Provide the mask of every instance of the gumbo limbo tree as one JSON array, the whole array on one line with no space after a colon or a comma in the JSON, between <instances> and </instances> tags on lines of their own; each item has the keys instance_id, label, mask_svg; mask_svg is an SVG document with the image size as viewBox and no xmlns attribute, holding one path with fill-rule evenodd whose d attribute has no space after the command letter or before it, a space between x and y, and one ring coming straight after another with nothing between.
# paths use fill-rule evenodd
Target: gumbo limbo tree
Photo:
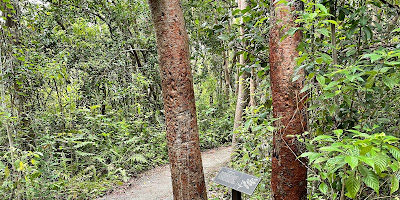
<instances>
[{"instance_id":1,"label":"gumbo limbo tree","mask_svg":"<svg viewBox=\"0 0 400 200\"><path fill-rule=\"evenodd\" d=\"M161 68L162 86L165 114L169 158L170 164L173 188L174 200L201 199L207 199L199 142L194 94L193 87L193 80L191 71L188 38L183 15L179 0L149 0L149 2L156 33L159 62Z\"/></svg>"},{"instance_id":2,"label":"gumbo limbo tree","mask_svg":"<svg viewBox=\"0 0 400 200\"><path fill-rule=\"evenodd\" d=\"M303 6L301 1L290 1L286 4L271 0L272 22L273 26L270 33L270 70L271 86L273 102L273 114L274 118L280 118L275 122L275 127L278 127L273 136L273 146L271 182L273 199L278 200L295 200L306 199L307 195L306 185L307 171L305 164L307 162L296 159L300 154L300 146L295 137L288 137L288 135L300 135L306 131L307 126L306 107L305 102L306 98L305 94L300 92L303 87L304 71L300 70L298 74L303 76L295 81L291 81L296 65L295 59L298 55L297 47L301 40L301 34L299 31L292 35L281 40L287 33L290 27L294 27L295 14L296 10L300 10Z\"/></svg>"}]
</instances>

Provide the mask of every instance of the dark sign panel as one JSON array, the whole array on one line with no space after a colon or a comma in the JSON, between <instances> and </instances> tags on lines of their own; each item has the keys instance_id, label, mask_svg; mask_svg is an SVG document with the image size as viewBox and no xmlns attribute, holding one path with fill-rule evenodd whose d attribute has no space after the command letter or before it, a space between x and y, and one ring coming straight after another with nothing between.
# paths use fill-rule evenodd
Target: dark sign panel
<instances>
[{"instance_id":1,"label":"dark sign panel","mask_svg":"<svg viewBox=\"0 0 400 200\"><path fill-rule=\"evenodd\" d=\"M240 192L250 195L252 194L259 183L261 179L257 177L240 172L229 168L223 167L214 179L214 182L225 186L233 189Z\"/></svg>"}]
</instances>

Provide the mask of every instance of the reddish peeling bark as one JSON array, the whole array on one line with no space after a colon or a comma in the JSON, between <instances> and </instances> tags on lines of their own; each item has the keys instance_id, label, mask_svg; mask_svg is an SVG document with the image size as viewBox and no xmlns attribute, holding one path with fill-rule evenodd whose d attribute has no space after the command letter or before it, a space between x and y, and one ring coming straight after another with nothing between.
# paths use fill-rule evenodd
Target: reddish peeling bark
<instances>
[{"instance_id":1,"label":"reddish peeling bark","mask_svg":"<svg viewBox=\"0 0 400 200\"><path fill-rule=\"evenodd\" d=\"M184 19L179 0L149 0L149 2L156 33L159 58L159 62L161 70L162 86L165 114L168 148L173 188L174 200L203 199L207 199L205 183L202 164L196 115L195 100L193 88L193 80L190 66L189 53L188 36L185 27Z\"/></svg>"},{"instance_id":2,"label":"reddish peeling bark","mask_svg":"<svg viewBox=\"0 0 400 200\"><path fill-rule=\"evenodd\" d=\"M287 137L287 135L300 135L306 131L307 119L306 115L305 94L299 92L303 87L303 78L300 78L296 81L292 82L292 77L296 64L295 58L299 56L296 49L301 40L301 34L298 30L293 36L286 37L282 42L280 40L294 24L295 15L291 12L303 7L300 1L289 1L288 6L282 3L278 5L274 4L275 0L271 0L272 23L273 27L270 33L270 70L271 84L273 103L273 114L274 118L281 118L274 123L278 130L274 132L273 140L272 171L271 177L272 195L274 200L305 200L307 196L307 178L306 160L299 161L296 157L300 155L300 145L295 137ZM299 74L304 76L304 71L300 70Z\"/></svg>"}]
</instances>

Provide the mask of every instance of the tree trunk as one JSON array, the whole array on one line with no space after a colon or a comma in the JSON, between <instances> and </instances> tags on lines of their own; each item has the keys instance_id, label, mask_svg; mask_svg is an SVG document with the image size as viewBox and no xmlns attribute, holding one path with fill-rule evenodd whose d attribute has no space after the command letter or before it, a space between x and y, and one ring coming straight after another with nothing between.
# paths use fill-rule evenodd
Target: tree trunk
<instances>
[{"instance_id":1,"label":"tree trunk","mask_svg":"<svg viewBox=\"0 0 400 200\"><path fill-rule=\"evenodd\" d=\"M288 36L282 41L279 40L286 34L290 27L295 26L294 21L296 17L292 12L303 8L301 1L289 1L289 6L282 3L277 5L275 0L271 0L271 13L273 26L270 33L270 68L271 86L273 102L273 117L281 119L274 122L274 126L278 128L274 133L273 138L272 171L271 176L272 195L274 200L305 200L307 196L307 174L306 161L297 159L301 152L301 148L300 144L295 137L288 137L288 135L300 135L306 131L307 126L306 105L305 106L306 95L300 92L303 86L304 72L302 69L297 73L303 76L296 81L292 81L292 77L296 64L295 58L299 56L296 49L301 40L301 34L298 30L293 36Z\"/></svg>"},{"instance_id":2,"label":"tree trunk","mask_svg":"<svg viewBox=\"0 0 400 200\"><path fill-rule=\"evenodd\" d=\"M193 81L190 64L188 37L185 27L184 19L179 0L149 0L149 2L156 33L160 68L162 81L162 86L165 114L168 148L173 188L174 200L203 199L207 199L207 196L203 171L197 124L195 101L193 86Z\"/></svg>"},{"instance_id":3,"label":"tree trunk","mask_svg":"<svg viewBox=\"0 0 400 200\"><path fill-rule=\"evenodd\" d=\"M255 97L256 83L256 76L254 68L251 69L250 82L250 97L249 106L251 107L255 107L256 105Z\"/></svg>"},{"instance_id":4,"label":"tree trunk","mask_svg":"<svg viewBox=\"0 0 400 200\"><path fill-rule=\"evenodd\" d=\"M229 62L229 51L223 51L222 54L224 58L224 68L223 66L224 72L225 84L224 91L227 99L229 100L230 92L232 88L230 83L230 79Z\"/></svg>"},{"instance_id":5,"label":"tree trunk","mask_svg":"<svg viewBox=\"0 0 400 200\"><path fill-rule=\"evenodd\" d=\"M238 81L238 90L237 95L238 95L235 113L234 128L235 129L236 129L240 126L242 122L243 112L248 103L247 98L248 100L249 92L246 82L250 74L244 71L237 81ZM238 8L242 10L246 8L247 6L246 0L238 0ZM243 54L240 54L239 64L244 66L246 62ZM232 139L232 143L234 147L237 143L237 136L234 132ZM243 40L245 32L243 25L240 28L240 36L242 40ZM242 46L244 47L246 46L246 42L242 42ZM243 24L243 20L241 20L242 22Z\"/></svg>"}]
</instances>

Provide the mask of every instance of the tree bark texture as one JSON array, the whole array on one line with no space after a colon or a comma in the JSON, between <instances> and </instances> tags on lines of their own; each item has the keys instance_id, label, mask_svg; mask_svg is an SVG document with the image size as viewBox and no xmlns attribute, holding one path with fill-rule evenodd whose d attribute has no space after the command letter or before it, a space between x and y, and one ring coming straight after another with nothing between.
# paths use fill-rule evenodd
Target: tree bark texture
<instances>
[{"instance_id":1,"label":"tree bark texture","mask_svg":"<svg viewBox=\"0 0 400 200\"><path fill-rule=\"evenodd\" d=\"M149 0L149 3L156 32L157 44L162 82L162 86L165 114L167 136L169 160L170 164L173 188L174 200L203 199L207 199L207 196L203 171L198 132L192 74L190 65L189 54L188 36L185 27L184 19L179 0Z\"/></svg>"},{"instance_id":2,"label":"tree bark texture","mask_svg":"<svg viewBox=\"0 0 400 200\"><path fill-rule=\"evenodd\" d=\"M272 172L271 177L272 195L274 200L305 200L307 196L307 183L306 179L307 175L306 161L297 159L301 152L301 146L295 137L286 137L289 135L300 135L306 131L307 119L305 102L306 98L305 94L300 92L303 86L304 72L302 69L297 73L303 76L296 81L292 81L292 77L296 64L295 58L299 56L296 49L301 40L301 34L298 30L293 36L288 36L282 41L279 40L286 34L290 27L295 26L294 21L296 17L293 12L303 8L301 1L289 1L288 6L282 3L277 5L275 0L271 0L271 12L273 28L270 33L270 72L273 106L273 118L280 118L274 124L278 129L274 132L273 139Z\"/></svg>"},{"instance_id":3,"label":"tree bark texture","mask_svg":"<svg viewBox=\"0 0 400 200\"><path fill-rule=\"evenodd\" d=\"M249 106L254 108L256 106L255 93L257 85L256 82L256 76L254 68L251 69L250 80L250 97Z\"/></svg>"},{"instance_id":4,"label":"tree bark texture","mask_svg":"<svg viewBox=\"0 0 400 200\"><path fill-rule=\"evenodd\" d=\"M248 104L249 92L246 82L249 77L249 73L244 71L237 81L238 81L238 85L237 100L235 114L234 125L234 129L238 128L241 125L243 116L243 112L247 105ZM246 8L247 6L246 0L238 0L238 8L242 10ZM243 54L240 54L239 63L240 65L244 66L246 63L245 59ZM245 32L243 25L240 28L240 38L243 40ZM235 146L237 143L237 136L234 132L232 140L232 144ZM246 42L242 42L242 46L244 47L246 46ZM243 24L243 20L241 20L242 22Z\"/></svg>"}]
</instances>

